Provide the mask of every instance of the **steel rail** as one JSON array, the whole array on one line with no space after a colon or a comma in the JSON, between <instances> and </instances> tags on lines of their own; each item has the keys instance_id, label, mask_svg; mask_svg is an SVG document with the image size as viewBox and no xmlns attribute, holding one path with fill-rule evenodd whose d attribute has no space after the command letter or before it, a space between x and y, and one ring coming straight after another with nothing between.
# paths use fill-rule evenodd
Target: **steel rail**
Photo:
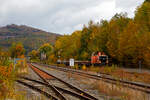
<instances>
[{"instance_id":1,"label":"steel rail","mask_svg":"<svg viewBox=\"0 0 150 100\"><path fill-rule=\"evenodd\" d=\"M109 75L108 74L100 73L99 77L98 75L96 75L87 73L82 71L82 72L79 70L77 70L69 68L65 68L53 66L47 65L43 64L45 65L41 64L44 66L56 69L62 71L68 72L72 72L79 75L85 75L89 77L90 78L92 78L98 80L107 79L105 80L109 80L111 81L107 81L105 82L115 81L111 83L119 82L124 84L121 85L123 85L130 88L139 90L140 91L147 93L150 93L150 85L145 84L136 82L133 82L125 80L117 79L113 78ZM139 87L139 88L134 88L136 87L130 86L126 86L129 85L127 84L132 85ZM145 89L148 89L146 90L142 90ZM142 88L144 89L140 89L141 88ZM127 85L124 85L125 84Z\"/></svg>"},{"instance_id":2,"label":"steel rail","mask_svg":"<svg viewBox=\"0 0 150 100\"><path fill-rule=\"evenodd\" d=\"M59 81L65 84L72 89L78 93L83 95L89 98L91 98L91 100L99 100L93 96L89 94L74 86L68 83L53 75L39 68L32 64L32 66L33 66L45 73L50 76L53 77Z\"/></svg>"},{"instance_id":3,"label":"steel rail","mask_svg":"<svg viewBox=\"0 0 150 100\"><path fill-rule=\"evenodd\" d=\"M91 100L91 99L78 93L73 92L59 87L58 86L54 86L55 88L66 93L79 98L83 100ZM44 85L48 87L49 87L49 84L36 80L26 77L21 77L19 78L23 79L34 82L40 84Z\"/></svg>"},{"instance_id":4,"label":"steel rail","mask_svg":"<svg viewBox=\"0 0 150 100\"><path fill-rule=\"evenodd\" d=\"M35 72L35 68L34 70L32 65L29 65L32 70L46 83L49 84L49 88L53 90L56 96L57 95L60 99L61 100L67 100L67 98L65 98L65 96L61 93L59 92L61 91L59 91L52 85L43 77L36 71ZM39 69L38 68L38 70L39 70Z\"/></svg>"},{"instance_id":5,"label":"steel rail","mask_svg":"<svg viewBox=\"0 0 150 100\"><path fill-rule=\"evenodd\" d=\"M35 90L49 98L53 100L59 100L50 94L34 86L20 80L17 80L15 81L31 89Z\"/></svg>"}]
</instances>

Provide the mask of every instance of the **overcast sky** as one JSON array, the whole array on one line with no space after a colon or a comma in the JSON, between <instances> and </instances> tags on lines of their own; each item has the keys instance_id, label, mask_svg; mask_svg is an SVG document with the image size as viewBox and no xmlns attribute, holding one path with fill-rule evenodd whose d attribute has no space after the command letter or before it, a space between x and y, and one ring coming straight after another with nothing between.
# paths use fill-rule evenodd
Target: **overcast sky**
<instances>
[{"instance_id":1,"label":"overcast sky","mask_svg":"<svg viewBox=\"0 0 150 100\"><path fill-rule=\"evenodd\" d=\"M3 26L9 24L27 25L47 31L52 32L63 34L71 34L73 31L82 29L83 25L88 23L90 19L91 20L96 21L100 21L101 19L105 19L109 20L114 14L122 12L127 12L129 17L134 17L134 12L137 7L138 6L142 4L144 0L0 0L0 26Z\"/></svg>"}]
</instances>

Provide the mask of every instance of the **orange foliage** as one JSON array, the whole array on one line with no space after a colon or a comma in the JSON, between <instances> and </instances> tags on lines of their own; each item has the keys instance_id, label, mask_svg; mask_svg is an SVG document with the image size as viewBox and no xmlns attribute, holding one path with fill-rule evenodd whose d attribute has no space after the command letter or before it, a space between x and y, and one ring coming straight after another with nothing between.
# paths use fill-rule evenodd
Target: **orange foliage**
<instances>
[{"instance_id":1,"label":"orange foliage","mask_svg":"<svg viewBox=\"0 0 150 100\"><path fill-rule=\"evenodd\" d=\"M5 66L0 66L0 75L4 77L10 77L13 67L13 65L11 63L9 67Z\"/></svg>"},{"instance_id":2,"label":"orange foliage","mask_svg":"<svg viewBox=\"0 0 150 100\"><path fill-rule=\"evenodd\" d=\"M16 43L18 44L12 44L12 45L10 49L10 53L12 58L20 58L23 54L24 56L25 50L22 44L20 43Z\"/></svg>"}]
</instances>

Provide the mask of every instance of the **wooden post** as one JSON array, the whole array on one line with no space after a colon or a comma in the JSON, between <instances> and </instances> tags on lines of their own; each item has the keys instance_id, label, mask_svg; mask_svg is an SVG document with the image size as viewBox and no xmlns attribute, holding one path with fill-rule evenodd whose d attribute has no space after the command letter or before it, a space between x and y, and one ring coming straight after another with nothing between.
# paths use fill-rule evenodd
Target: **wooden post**
<instances>
[{"instance_id":1,"label":"wooden post","mask_svg":"<svg viewBox=\"0 0 150 100\"><path fill-rule=\"evenodd\" d=\"M141 60L139 60L139 71L140 73L142 69Z\"/></svg>"}]
</instances>

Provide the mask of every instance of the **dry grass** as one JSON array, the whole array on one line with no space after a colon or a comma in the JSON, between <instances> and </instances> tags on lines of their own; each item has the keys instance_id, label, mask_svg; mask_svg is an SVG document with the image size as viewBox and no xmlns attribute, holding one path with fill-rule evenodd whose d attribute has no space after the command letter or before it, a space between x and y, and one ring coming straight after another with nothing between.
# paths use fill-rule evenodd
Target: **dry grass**
<instances>
[{"instance_id":1,"label":"dry grass","mask_svg":"<svg viewBox=\"0 0 150 100\"><path fill-rule=\"evenodd\" d=\"M97 81L97 80L86 78L88 77L72 74L74 75L70 75L74 78L80 82L80 84L83 84L91 86L87 88L90 89L98 90L101 96L102 94L106 99L107 100L148 100L150 99L148 95L148 94L138 91L136 91L136 90L125 87L124 87L119 83L116 84L118 85L108 83L102 80Z\"/></svg>"},{"instance_id":2,"label":"dry grass","mask_svg":"<svg viewBox=\"0 0 150 100\"><path fill-rule=\"evenodd\" d=\"M149 100L148 94L146 94L142 92L138 91L128 88L124 87L120 84L116 85L110 84L103 81L99 81L95 83L95 88L96 88L101 92L99 93L104 93L104 94L115 97L118 97L124 100Z\"/></svg>"},{"instance_id":3,"label":"dry grass","mask_svg":"<svg viewBox=\"0 0 150 100\"><path fill-rule=\"evenodd\" d=\"M109 74L115 78L120 79L128 80L130 81L141 82L145 83L150 84L150 73L146 72L141 73L133 72L128 72L124 70L123 69L118 67L119 66L112 65L114 66L110 66L96 67L93 66L89 67L83 66L82 65L81 70L88 71L90 73L99 72ZM76 65L72 68L77 69L79 69L79 67L80 66ZM59 65L62 67L67 67L64 65Z\"/></svg>"},{"instance_id":4,"label":"dry grass","mask_svg":"<svg viewBox=\"0 0 150 100\"><path fill-rule=\"evenodd\" d=\"M150 73L145 73L147 72L142 73L132 72L128 72L118 67L110 67L104 66L106 67L92 67L88 68L88 71L100 72L104 73L109 74L115 78L123 79L131 81L141 82L145 83L150 84Z\"/></svg>"},{"instance_id":5,"label":"dry grass","mask_svg":"<svg viewBox=\"0 0 150 100\"><path fill-rule=\"evenodd\" d=\"M114 84L107 83L103 81L97 81L93 80L93 81L88 78L83 76L77 75L68 74L68 77L73 77L77 80L80 81L81 84L86 84L90 85L95 89L99 90L100 95L102 94L112 97L118 97L122 99L120 100L150 100L150 98L148 94L132 89L125 87L124 87L119 83L116 84L118 85L112 85ZM86 71L93 73L95 72L99 72L106 73L111 75L115 78L125 79L127 80L141 82L148 83L149 85L150 81L150 74L145 72L145 73L128 72L116 66L109 67L105 66L103 67L89 67L91 68L86 67ZM81 69L83 70L84 69L85 71L85 68ZM109 100L111 99L107 99L105 100ZM115 98L114 100L116 100Z\"/></svg>"}]
</instances>

